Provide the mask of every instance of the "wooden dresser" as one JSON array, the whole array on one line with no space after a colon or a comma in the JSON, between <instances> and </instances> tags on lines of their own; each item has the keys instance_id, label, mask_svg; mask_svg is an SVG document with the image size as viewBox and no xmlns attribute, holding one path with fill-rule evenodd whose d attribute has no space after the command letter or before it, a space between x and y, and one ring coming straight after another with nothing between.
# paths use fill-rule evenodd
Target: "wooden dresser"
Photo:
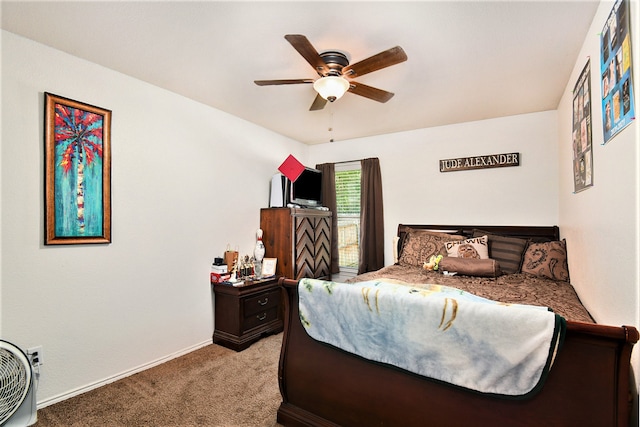
<instances>
[{"instance_id":1,"label":"wooden dresser","mask_svg":"<svg viewBox=\"0 0 640 427\"><path fill-rule=\"evenodd\" d=\"M239 351L243 350L265 335L277 333L283 331L283 295L282 290L278 284L278 276L268 279L258 280L236 287L219 283L213 284L215 299L215 328L213 338L214 343Z\"/></svg>"},{"instance_id":2,"label":"wooden dresser","mask_svg":"<svg viewBox=\"0 0 640 427\"><path fill-rule=\"evenodd\" d=\"M266 258L277 258L277 264L276 275L298 280L305 277L323 279L331 279L330 265L331 259L331 212L313 209L285 208L261 208L260 226L263 231L263 240Z\"/></svg>"}]
</instances>

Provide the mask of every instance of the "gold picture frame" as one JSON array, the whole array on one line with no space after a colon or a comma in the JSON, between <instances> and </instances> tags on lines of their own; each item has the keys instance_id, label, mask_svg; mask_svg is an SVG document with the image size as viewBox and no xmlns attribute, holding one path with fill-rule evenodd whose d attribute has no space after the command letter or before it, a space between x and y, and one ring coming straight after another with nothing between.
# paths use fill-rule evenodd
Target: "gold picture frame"
<instances>
[{"instance_id":1,"label":"gold picture frame","mask_svg":"<svg viewBox=\"0 0 640 427\"><path fill-rule=\"evenodd\" d=\"M274 276L276 273L277 262L277 258L265 258L263 259L262 268L262 276L265 277Z\"/></svg>"},{"instance_id":2,"label":"gold picture frame","mask_svg":"<svg viewBox=\"0 0 640 427\"><path fill-rule=\"evenodd\" d=\"M45 124L44 128L45 156L45 245L87 244L92 243L111 243L111 142L110 137L111 111L45 92Z\"/></svg>"}]
</instances>

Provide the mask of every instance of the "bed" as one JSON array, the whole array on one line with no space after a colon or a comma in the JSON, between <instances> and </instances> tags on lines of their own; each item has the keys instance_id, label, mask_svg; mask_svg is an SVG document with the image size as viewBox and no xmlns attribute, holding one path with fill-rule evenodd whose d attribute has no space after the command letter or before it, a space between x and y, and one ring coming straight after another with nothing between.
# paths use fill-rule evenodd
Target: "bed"
<instances>
[{"instance_id":1,"label":"bed","mask_svg":"<svg viewBox=\"0 0 640 427\"><path fill-rule=\"evenodd\" d=\"M282 399L278 412L278 423L287 426L466 426L472 425L546 426L629 426L634 401L637 396L630 366L632 347L638 340L638 331L632 326L609 326L596 324L581 303L570 282L566 267L548 252L539 252L538 248L565 249L557 227L422 225L399 225L398 230L398 263L350 280L355 284L387 279L418 287L427 282L450 286L496 301L548 307L566 319L566 335L540 391L525 398L508 398L477 392L419 375L399 367L371 360L313 338L307 333L300 319L298 281L283 279L279 280L285 291L285 326L279 365L279 382ZM492 275L486 264L470 273L463 271L453 276L445 275L441 271L426 271L421 263L424 252L412 260L411 248L424 250L415 236L426 236L443 235L441 240L435 239L441 255L449 254L441 243L453 236L463 242L485 236L489 254L502 260L507 270ZM510 243L526 240L517 268L508 265L518 253ZM540 268L541 254L555 260ZM449 265L444 260L455 261L445 256L440 267ZM498 254L507 245L506 253Z\"/></svg>"}]
</instances>

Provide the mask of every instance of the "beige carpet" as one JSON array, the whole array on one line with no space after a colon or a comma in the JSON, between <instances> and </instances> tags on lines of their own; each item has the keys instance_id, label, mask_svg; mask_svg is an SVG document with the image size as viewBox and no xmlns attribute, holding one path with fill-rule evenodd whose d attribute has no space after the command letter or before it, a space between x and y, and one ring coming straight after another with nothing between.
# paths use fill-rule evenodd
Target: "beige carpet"
<instances>
[{"instance_id":1,"label":"beige carpet","mask_svg":"<svg viewBox=\"0 0 640 427\"><path fill-rule=\"evenodd\" d=\"M277 377L278 363L282 337L282 333L264 338L240 353L214 344L147 370L40 410L36 427L60 426L186 426L271 427L276 426L276 412L281 400Z\"/></svg>"}]
</instances>

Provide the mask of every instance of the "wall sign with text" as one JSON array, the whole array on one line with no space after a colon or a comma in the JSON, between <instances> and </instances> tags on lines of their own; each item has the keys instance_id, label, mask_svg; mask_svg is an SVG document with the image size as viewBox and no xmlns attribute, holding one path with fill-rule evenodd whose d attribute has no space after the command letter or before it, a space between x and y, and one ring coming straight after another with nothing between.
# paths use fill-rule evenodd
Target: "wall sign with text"
<instances>
[{"instance_id":1,"label":"wall sign with text","mask_svg":"<svg viewBox=\"0 0 640 427\"><path fill-rule=\"evenodd\" d=\"M466 170L481 169L504 167L519 166L520 153L505 153L503 154L497 154L468 157L439 160L440 172L445 172Z\"/></svg>"}]
</instances>

